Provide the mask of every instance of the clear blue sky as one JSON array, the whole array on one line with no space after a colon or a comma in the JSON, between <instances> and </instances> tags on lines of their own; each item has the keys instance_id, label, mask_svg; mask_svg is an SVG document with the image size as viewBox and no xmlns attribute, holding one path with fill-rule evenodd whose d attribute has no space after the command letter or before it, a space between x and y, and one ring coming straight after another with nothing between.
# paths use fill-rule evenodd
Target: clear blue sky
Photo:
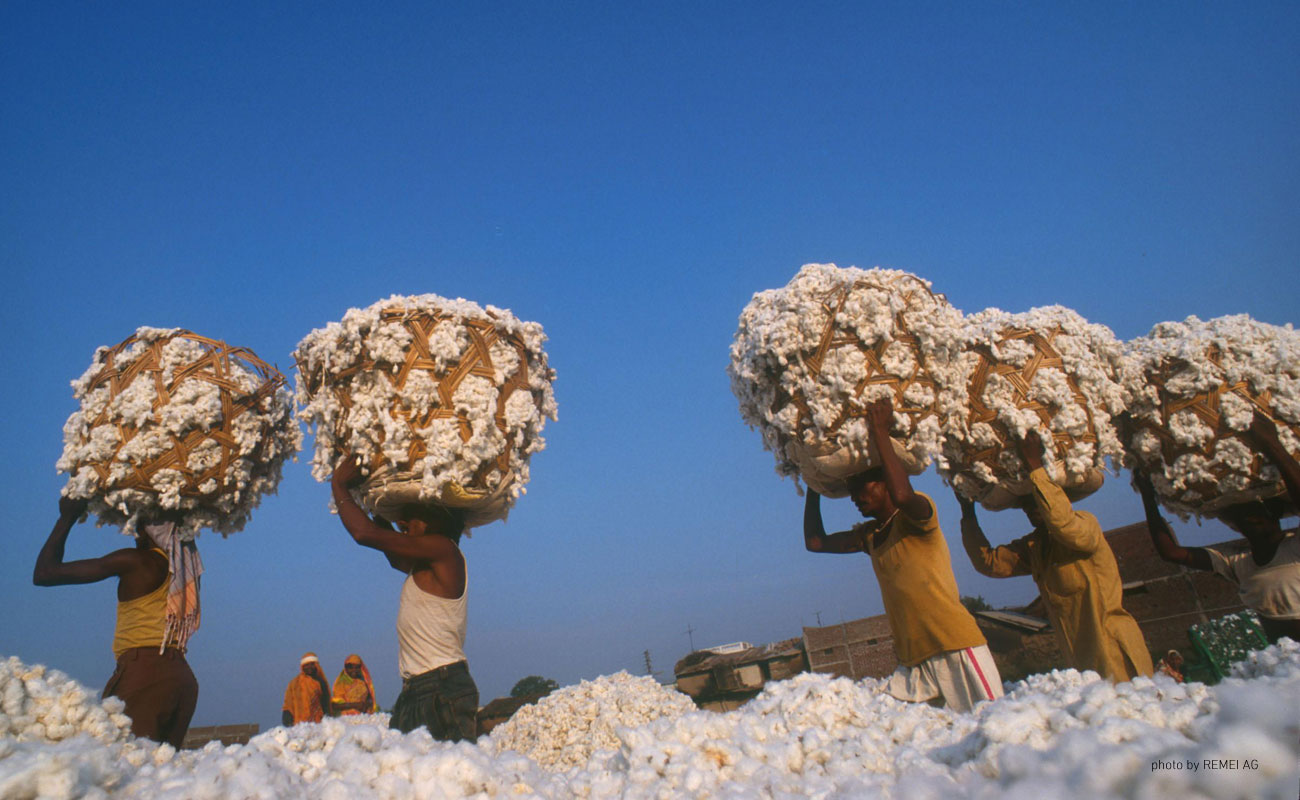
<instances>
[{"instance_id":1,"label":"clear blue sky","mask_svg":"<svg viewBox=\"0 0 1300 800\"><path fill-rule=\"evenodd\" d=\"M882 611L867 558L808 555L799 536L802 502L740 419L724 371L739 312L755 291L784 285L806 261L907 269L930 279L963 311L1063 303L1129 339L1162 320L1245 312L1278 325L1295 320L1300 237L1300 7L1294 3L833 3L725 3L225 4L9 2L0 7L0 250L5 276L0 362L7 553L0 568L0 652L59 667L95 688L112 672L113 585L40 589L30 585L31 564L55 517L62 422L74 408L68 382L84 370L96 346L118 342L140 325L181 326L248 347L291 374L291 350L305 333L388 294L431 292L499 305L546 326L561 415L532 464L533 481L508 522L481 529L465 545L470 567L469 661L486 702L529 673L569 683L622 669L641 671L646 648L665 677L688 648L688 624L697 646L798 636L801 626ZM277 720L281 695L304 649L320 652L332 679L352 650L366 657L386 706L398 691L394 623L400 576L345 534L302 460L237 536L204 535L203 624L190 653L202 688L195 724ZM956 550L960 588L999 603L1026 603L1036 592L1030 581L979 578ZM1141 508L1122 477L1085 504L1109 527L1137 520ZM77 527L69 555L90 557L127 543L113 530ZM917 484L935 495L954 547L958 509L932 472ZM1019 517L984 515L995 542L1024 532ZM1193 542L1227 538L1221 527L1178 526ZM847 526L855 512L840 501L827 518Z\"/></svg>"}]
</instances>

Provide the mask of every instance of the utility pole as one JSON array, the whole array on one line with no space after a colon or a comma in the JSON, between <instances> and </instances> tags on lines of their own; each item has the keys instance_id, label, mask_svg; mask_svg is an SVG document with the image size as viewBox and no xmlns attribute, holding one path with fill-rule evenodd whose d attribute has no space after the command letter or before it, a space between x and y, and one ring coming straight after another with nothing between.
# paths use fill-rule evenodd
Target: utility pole
<instances>
[{"instance_id":1,"label":"utility pole","mask_svg":"<svg viewBox=\"0 0 1300 800\"><path fill-rule=\"evenodd\" d=\"M690 651L695 652L693 641L693 633L695 629L688 623L688 627L686 631L688 635L690 643Z\"/></svg>"},{"instance_id":2,"label":"utility pole","mask_svg":"<svg viewBox=\"0 0 1300 800\"><path fill-rule=\"evenodd\" d=\"M647 648L643 653L645 661L646 673L649 676L654 677L655 675L652 665L650 652Z\"/></svg>"},{"instance_id":3,"label":"utility pole","mask_svg":"<svg viewBox=\"0 0 1300 800\"><path fill-rule=\"evenodd\" d=\"M816 611L815 613L818 627L821 627L822 623L821 622L820 615L821 611Z\"/></svg>"}]
</instances>

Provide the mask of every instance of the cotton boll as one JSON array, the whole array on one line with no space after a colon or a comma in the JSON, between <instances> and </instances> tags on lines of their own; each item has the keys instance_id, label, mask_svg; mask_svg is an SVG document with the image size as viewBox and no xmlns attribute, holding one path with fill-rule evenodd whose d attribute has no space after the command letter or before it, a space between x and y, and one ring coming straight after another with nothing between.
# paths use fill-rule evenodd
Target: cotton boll
<instances>
[{"instance_id":1,"label":"cotton boll","mask_svg":"<svg viewBox=\"0 0 1300 800\"><path fill-rule=\"evenodd\" d=\"M1124 408L1127 399L1118 378L1123 363L1120 344L1108 327L1089 323L1076 313L1061 306L1047 306L1016 315L991 308L967 318L962 337L962 353L954 362L971 396L948 398L954 409L944 433L941 474L966 496L997 506L1005 504L1005 497L1028 493L1028 471L1016 453L1018 440L1037 430L1046 447L1044 461L1051 479L1070 489L1097 485L1100 474L1123 452L1110 420Z\"/></svg>"},{"instance_id":2,"label":"cotton boll","mask_svg":"<svg viewBox=\"0 0 1300 800\"><path fill-rule=\"evenodd\" d=\"M871 449L864 417L867 404L882 397L892 397L907 469L918 472L939 452L938 424L930 421L941 414L940 395L963 393L963 388L942 378L953 372L949 362L960 333L960 313L930 291L928 283L899 270L839 268L834 265L808 264L784 288L756 293L742 313L732 347L728 372L744 421L761 432L765 448L774 453L780 475L809 473L805 451L850 452L863 469Z\"/></svg>"},{"instance_id":3,"label":"cotton boll","mask_svg":"<svg viewBox=\"0 0 1300 800\"><path fill-rule=\"evenodd\" d=\"M1237 439L1248 428L1256 407L1265 410L1276 420L1283 443L1293 455L1300 454L1300 440L1295 435L1300 426L1300 359L1300 335L1289 326L1272 326L1241 314L1202 321L1194 317L1156 325L1149 334L1127 343L1122 375L1134 423L1124 443L1130 463L1139 465L1150 475L1159 499L1169 510L1182 517L1215 513L1227 505L1282 493L1283 487L1267 460L1254 456L1254 444ZM1154 438L1157 430L1168 435L1167 443Z\"/></svg>"},{"instance_id":4,"label":"cotton boll","mask_svg":"<svg viewBox=\"0 0 1300 800\"><path fill-rule=\"evenodd\" d=\"M140 518L158 510L180 511L180 534L191 539L205 526L227 535L241 529L262 495L275 491L284 461L298 450L301 436L291 417L291 399L278 373L248 353L182 330L143 327L117 348L98 348L92 367L72 385L80 406L64 426L65 447L56 468L70 475L64 496L86 499L99 524L119 525L128 536L134 533ZM171 466L158 470L158 462L179 446L191 475ZM235 453L220 476L196 477L224 462L220 449L233 445ZM150 474L146 484L136 481L140 473ZM100 465L108 476L102 477L91 465ZM122 383L121 375L135 375L129 383ZM238 412L226 419L226 408Z\"/></svg>"},{"instance_id":5,"label":"cotton boll","mask_svg":"<svg viewBox=\"0 0 1300 800\"><path fill-rule=\"evenodd\" d=\"M364 504L445 501L452 488L478 494L480 499L463 501L470 527L504 517L528 480L528 458L545 447L540 433L546 420L557 418L552 386L554 375L541 348L545 338L539 325L519 322L507 311L429 294L410 297L394 296L363 309L350 309L342 320L305 336L296 351L300 416L316 433L313 476L326 481L343 453L354 453L379 472L371 474L358 497Z\"/></svg>"}]
</instances>

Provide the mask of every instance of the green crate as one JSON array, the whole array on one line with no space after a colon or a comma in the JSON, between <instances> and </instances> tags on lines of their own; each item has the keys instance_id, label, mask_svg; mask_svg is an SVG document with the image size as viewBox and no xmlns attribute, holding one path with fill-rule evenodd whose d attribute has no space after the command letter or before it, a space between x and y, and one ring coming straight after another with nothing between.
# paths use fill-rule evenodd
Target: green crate
<instances>
[{"instance_id":1,"label":"green crate","mask_svg":"<svg viewBox=\"0 0 1300 800\"><path fill-rule=\"evenodd\" d=\"M1208 677L1204 682L1211 684L1219 682L1228 675L1232 664L1244 660L1250 652L1267 647L1268 643L1257 616L1254 612L1248 610L1190 626L1188 634L1197 656L1195 663L1197 678Z\"/></svg>"}]
</instances>

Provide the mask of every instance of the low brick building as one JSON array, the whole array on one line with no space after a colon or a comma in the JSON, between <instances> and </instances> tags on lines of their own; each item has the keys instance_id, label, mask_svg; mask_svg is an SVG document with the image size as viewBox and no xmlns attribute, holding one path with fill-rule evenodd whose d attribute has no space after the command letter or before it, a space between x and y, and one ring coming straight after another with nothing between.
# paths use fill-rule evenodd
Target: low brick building
<instances>
[{"instance_id":1,"label":"low brick building","mask_svg":"<svg viewBox=\"0 0 1300 800\"><path fill-rule=\"evenodd\" d=\"M788 678L806 670L808 664L801 639L794 638L761 646L732 647L720 652L706 649L690 653L675 665L676 688L693 699L701 709L723 711L735 708L757 695L767 681Z\"/></svg>"},{"instance_id":2,"label":"low brick building","mask_svg":"<svg viewBox=\"0 0 1300 800\"><path fill-rule=\"evenodd\" d=\"M247 744L251 738L259 733L261 727L255 723L212 726L190 727L187 732L182 744L182 749L200 749L210 742L215 741L219 742L224 746L235 744Z\"/></svg>"},{"instance_id":3,"label":"low brick building","mask_svg":"<svg viewBox=\"0 0 1300 800\"><path fill-rule=\"evenodd\" d=\"M835 625L803 628L803 641L811 670L856 679L867 677L883 677L893 672L897 664L893 638L886 616L881 615L839 623Z\"/></svg>"}]
</instances>

